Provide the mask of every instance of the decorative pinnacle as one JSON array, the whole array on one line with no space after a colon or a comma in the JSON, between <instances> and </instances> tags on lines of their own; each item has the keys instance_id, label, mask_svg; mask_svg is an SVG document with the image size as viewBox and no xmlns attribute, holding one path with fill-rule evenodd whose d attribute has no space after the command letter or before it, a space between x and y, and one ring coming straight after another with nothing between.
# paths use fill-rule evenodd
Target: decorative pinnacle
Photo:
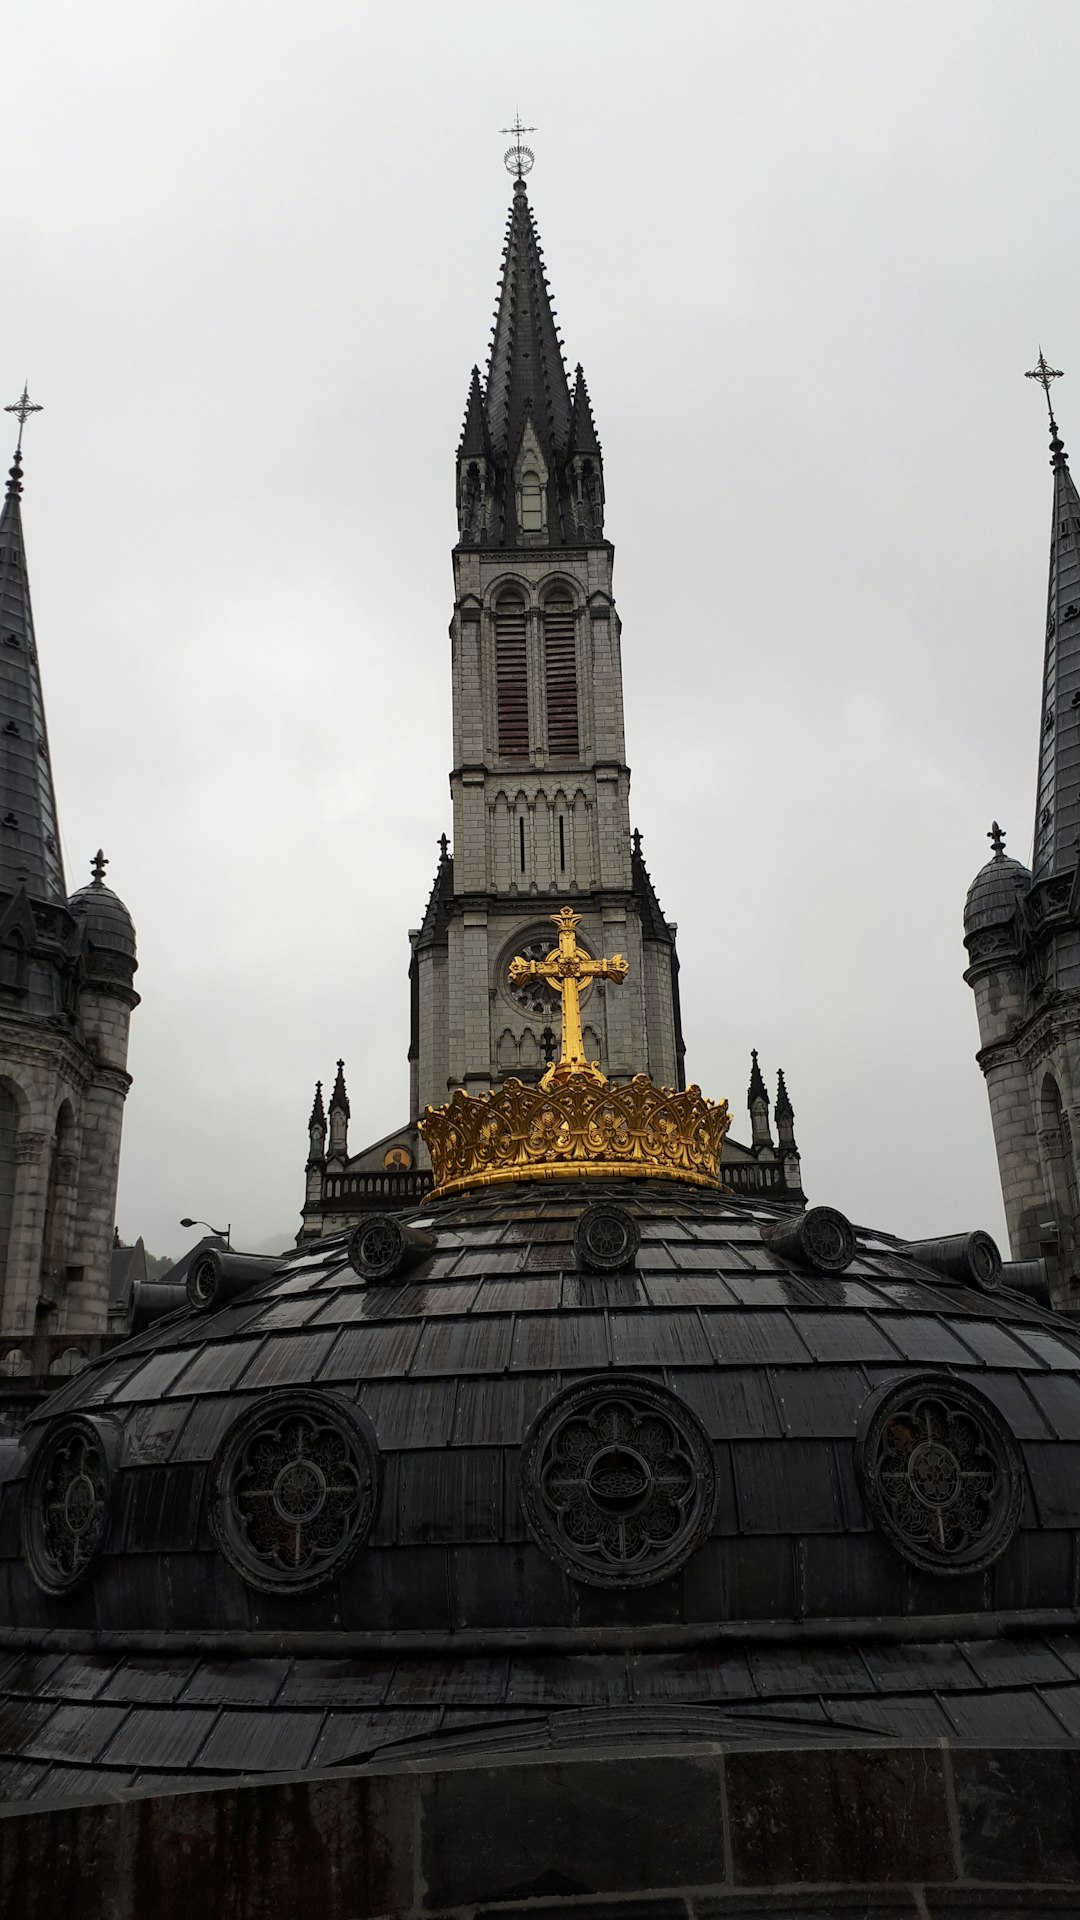
<instances>
[{"instance_id":1,"label":"decorative pinnacle","mask_svg":"<svg viewBox=\"0 0 1080 1920\"><path fill-rule=\"evenodd\" d=\"M508 172L515 174L517 180L521 181L534 166L535 158L533 151L522 143L521 134L537 131L537 128L523 125L520 120L520 113L516 113L514 125L499 130L504 134L513 134L515 142L504 154L504 165Z\"/></svg>"},{"instance_id":2,"label":"decorative pinnacle","mask_svg":"<svg viewBox=\"0 0 1080 1920\"><path fill-rule=\"evenodd\" d=\"M92 884L96 887L103 887L105 878L105 869L109 862L100 847L91 862L92 877Z\"/></svg>"},{"instance_id":3,"label":"decorative pinnacle","mask_svg":"<svg viewBox=\"0 0 1080 1920\"><path fill-rule=\"evenodd\" d=\"M43 410L42 405L31 402L28 393L28 384L24 380L24 389L18 401L5 407L4 411L16 416L19 423L19 431L17 443L17 453L21 448L23 429L28 418L33 414Z\"/></svg>"},{"instance_id":4,"label":"decorative pinnacle","mask_svg":"<svg viewBox=\"0 0 1080 1920\"><path fill-rule=\"evenodd\" d=\"M751 1049L751 1073L748 1091L748 1108L752 1109L755 1103L762 1100L768 1107L769 1097L760 1069L757 1049Z\"/></svg>"},{"instance_id":5,"label":"decorative pinnacle","mask_svg":"<svg viewBox=\"0 0 1080 1920\"><path fill-rule=\"evenodd\" d=\"M995 819L986 837L991 841L994 859L1000 859L1004 857L1005 830L1001 828Z\"/></svg>"},{"instance_id":6,"label":"decorative pinnacle","mask_svg":"<svg viewBox=\"0 0 1080 1920\"><path fill-rule=\"evenodd\" d=\"M449 851L449 841L445 832L439 837L438 844L440 851L440 864L447 862Z\"/></svg>"},{"instance_id":7,"label":"decorative pinnacle","mask_svg":"<svg viewBox=\"0 0 1080 1920\"><path fill-rule=\"evenodd\" d=\"M1034 379L1042 386L1046 397L1051 425L1056 427L1050 395L1050 386L1053 381L1063 376L1063 371L1051 368L1047 363L1040 345L1039 357L1035 368L1026 372L1025 377Z\"/></svg>"}]
</instances>

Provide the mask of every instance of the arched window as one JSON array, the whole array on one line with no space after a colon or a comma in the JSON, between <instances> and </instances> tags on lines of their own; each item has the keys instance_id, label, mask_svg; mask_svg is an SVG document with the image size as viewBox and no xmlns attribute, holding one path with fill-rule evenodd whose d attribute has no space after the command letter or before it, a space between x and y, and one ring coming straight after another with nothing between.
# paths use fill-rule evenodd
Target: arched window
<instances>
[{"instance_id":1,"label":"arched window","mask_svg":"<svg viewBox=\"0 0 1080 1920\"><path fill-rule=\"evenodd\" d=\"M558 757L575 757L579 750L579 740L575 612L569 593L561 592L550 595L545 602L543 620L548 742L549 754Z\"/></svg>"},{"instance_id":2,"label":"arched window","mask_svg":"<svg viewBox=\"0 0 1080 1920\"><path fill-rule=\"evenodd\" d=\"M529 750L529 736L525 606L521 595L506 591L498 599L495 610L495 649L498 752L501 758L527 759Z\"/></svg>"},{"instance_id":3,"label":"arched window","mask_svg":"<svg viewBox=\"0 0 1080 1920\"><path fill-rule=\"evenodd\" d=\"M536 472L528 471L522 475L520 492L521 512L520 528L522 532L542 532L544 522L543 509L543 496L540 478Z\"/></svg>"},{"instance_id":4,"label":"arched window","mask_svg":"<svg viewBox=\"0 0 1080 1920\"><path fill-rule=\"evenodd\" d=\"M6 1276L8 1249L15 1189L16 1153L16 1142L18 1130L18 1112L15 1100L6 1087L0 1085L0 1289Z\"/></svg>"}]
</instances>

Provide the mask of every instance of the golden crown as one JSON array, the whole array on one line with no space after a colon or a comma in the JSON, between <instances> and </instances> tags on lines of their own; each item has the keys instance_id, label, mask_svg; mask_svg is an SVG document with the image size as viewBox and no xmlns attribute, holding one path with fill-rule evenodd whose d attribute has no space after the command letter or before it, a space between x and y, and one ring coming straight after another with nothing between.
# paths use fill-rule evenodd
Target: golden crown
<instances>
[{"instance_id":1,"label":"golden crown","mask_svg":"<svg viewBox=\"0 0 1080 1920\"><path fill-rule=\"evenodd\" d=\"M443 1108L428 1108L418 1124L432 1160L436 1195L513 1180L611 1176L672 1178L702 1186L718 1186L723 1141L731 1123L727 1102L711 1103L695 1085L683 1091L657 1087L646 1075L635 1075L628 1084L610 1084L597 1063L586 1060L579 1011L580 986L591 977L603 977L621 985L629 968L623 956L594 961L577 946L574 931L581 918L568 907L555 917L560 944L541 961L512 960L509 975L516 984L528 977L542 978L560 991L562 999L562 1050L536 1088L511 1077L499 1090L474 1098L458 1090Z\"/></svg>"}]
</instances>

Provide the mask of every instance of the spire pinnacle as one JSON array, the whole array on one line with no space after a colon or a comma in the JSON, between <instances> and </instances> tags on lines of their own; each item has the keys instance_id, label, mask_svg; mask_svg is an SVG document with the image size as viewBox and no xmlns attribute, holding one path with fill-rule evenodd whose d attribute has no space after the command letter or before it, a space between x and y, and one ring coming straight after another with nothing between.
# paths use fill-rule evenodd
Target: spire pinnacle
<instances>
[{"instance_id":1,"label":"spire pinnacle","mask_svg":"<svg viewBox=\"0 0 1080 1920\"><path fill-rule=\"evenodd\" d=\"M320 1079L316 1084L312 1110L309 1122L309 1128L319 1128L325 1130L326 1120L323 1102L323 1087Z\"/></svg>"},{"instance_id":2,"label":"spire pinnacle","mask_svg":"<svg viewBox=\"0 0 1080 1920\"><path fill-rule=\"evenodd\" d=\"M1001 860L1004 856L1005 830L1001 828L995 819L986 837L991 841L994 860Z\"/></svg>"},{"instance_id":3,"label":"spire pinnacle","mask_svg":"<svg viewBox=\"0 0 1080 1920\"><path fill-rule=\"evenodd\" d=\"M16 416L19 423L16 456L21 452L22 435L26 421L31 415L44 410L42 405L31 402L28 393L28 384L24 380L24 389L18 401L5 407L4 411Z\"/></svg>"},{"instance_id":4,"label":"spire pinnacle","mask_svg":"<svg viewBox=\"0 0 1080 1920\"><path fill-rule=\"evenodd\" d=\"M775 1115L778 1122L793 1120L794 1116L786 1085L783 1069L778 1070L778 1083L775 1107Z\"/></svg>"},{"instance_id":5,"label":"spire pinnacle","mask_svg":"<svg viewBox=\"0 0 1080 1920\"><path fill-rule=\"evenodd\" d=\"M535 163L535 156L531 149L522 143L521 134L535 132L538 128L522 125L518 111L512 126L500 129L501 134L514 134L514 145L507 149L504 155L504 165L508 172L514 173L517 182L522 182L525 175L532 170Z\"/></svg>"},{"instance_id":6,"label":"spire pinnacle","mask_svg":"<svg viewBox=\"0 0 1080 1920\"><path fill-rule=\"evenodd\" d=\"M1055 469L1063 464L1067 464L1067 459L1054 413L1050 393L1051 382L1064 376L1063 371L1049 367L1040 345L1038 361L1033 369L1027 371L1025 377L1035 380L1043 389L1046 398L1051 432L1051 464Z\"/></svg>"},{"instance_id":7,"label":"spire pinnacle","mask_svg":"<svg viewBox=\"0 0 1080 1920\"><path fill-rule=\"evenodd\" d=\"M337 1063L337 1072L330 1103L330 1112L337 1110L343 1111L347 1119L350 1117L350 1109L345 1084L343 1059L339 1059Z\"/></svg>"},{"instance_id":8,"label":"spire pinnacle","mask_svg":"<svg viewBox=\"0 0 1080 1920\"><path fill-rule=\"evenodd\" d=\"M99 888L104 886L105 876L105 868L110 863L100 847L91 861L92 885Z\"/></svg>"},{"instance_id":9,"label":"spire pinnacle","mask_svg":"<svg viewBox=\"0 0 1080 1920\"><path fill-rule=\"evenodd\" d=\"M750 1082L748 1090L748 1106L751 1110L755 1102L762 1099L768 1105L768 1094L759 1065L757 1049L752 1049L751 1057L752 1063Z\"/></svg>"}]
</instances>

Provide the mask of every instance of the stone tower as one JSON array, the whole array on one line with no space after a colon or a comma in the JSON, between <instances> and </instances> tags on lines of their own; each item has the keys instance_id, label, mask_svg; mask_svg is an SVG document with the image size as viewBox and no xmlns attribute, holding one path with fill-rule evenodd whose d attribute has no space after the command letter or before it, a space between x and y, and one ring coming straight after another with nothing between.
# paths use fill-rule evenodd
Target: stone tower
<instances>
[{"instance_id":1,"label":"stone tower","mask_svg":"<svg viewBox=\"0 0 1080 1920\"><path fill-rule=\"evenodd\" d=\"M126 1069L129 1016L139 1000L132 983L136 965L134 928L124 905L104 883L105 856L98 852L91 883L67 897L21 522L21 454L17 450L0 519L0 1084L0 1336L105 1331L123 1106L130 1081Z\"/></svg>"},{"instance_id":2,"label":"stone tower","mask_svg":"<svg viewBox=\"0 0 1080 1920\"><path fill-rule=\"evenodd\" d=\"M558 1048L557 1000L544 983L510 984L511 957L540 958L557 943L552 917L569 903L582 916L576 939L595 958L625 954L630 970L623 983L595 981L581 996L585 1051L615 1081L646 1071L660 1086L685 1086L676 927L663 914L629 810L619 623L613 595L613 547L605 532L603 458L582 366L569 382L524 178L514 185L486 377L473 367L456 466L458 540L453 552L455 600L451 625L453 850L445 833L422 924L411 932L410 1114L404 1125L355 1151L348 1146L349 1106L341 1061L328 1109L317 1086L309 1123L301 1240L353 1224L366 1210L408 1205L429 1190L431 1177L417 1122L427 1106L440 1106L459 1088L476 1094L514 1077L535 1083ZM797 1206L804 1202L791 1103L780 1077L773 1144L767 1096L755 1053L751 1098L753 1143L724 1142L725 1181L734 1189Z\"/></svg>"},{"instance_id":3,"label":"stone tower","mask_svg":"<svg viewBox=\"0 0 1080 1920\"><path fill-rule=\"evenodd\" d=\"M646 1069L661 1084L684 1085L674 925L664 919L630 824L618 617L613 596L613 547L605 535L603 460L582 367L569 384L525 180L514 186L486 379L474 367L457 461L458 542L453 553L455 599L451 633L453 697L453 854L444 846L428 910L412 941L411 1107L415 1115L459 1087L480 1092L510 1075L538 1078L550 1047L555 1003L546 987L510 988L506 969L513 954L537 955L554 944L550 916L571 899L584 917L578 939L595 954L623 952L631 963L624 986L594 985L583 1004L586 1048L616 1078Z\"/></svg>"},{"instance_id":4,"label":"stone tower","mask_svg":"<svg viewBox=\"0 0 1080 1920\"><path fill-rule=\"evenodd\" d=\"M989 834L994 853L968 890L963 929L970 962L964 976L975 995L980 1037L979 1062L986 1078L1013 1259L1046 1258L1055 1302L1063 1307L1080 1303L1080 1190L1076 1147L1080 1134L1080 587L1080 500L1052 410L1050 417L1053 498L1033 860L1031 871L1004 852L1004 836L996 821ZM1048 391L1053 372L1041 357L1035 375Z\"/></svg>"}]
</instances>

